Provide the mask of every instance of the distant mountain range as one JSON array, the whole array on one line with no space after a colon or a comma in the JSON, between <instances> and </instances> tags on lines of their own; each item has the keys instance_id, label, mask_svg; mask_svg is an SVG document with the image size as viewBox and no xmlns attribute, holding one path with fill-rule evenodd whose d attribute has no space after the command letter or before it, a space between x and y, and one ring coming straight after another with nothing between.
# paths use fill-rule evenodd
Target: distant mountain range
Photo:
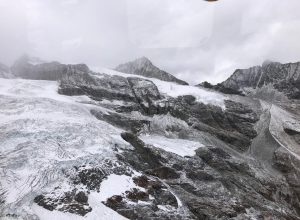
<instances>
[{"instance_id":1,"label":"distant mountain range","mask_svg":"<svg viewBox=\"0 0 300 220\"><path fill-rule=\"evenodd\" d=\"M239 69L234 72L228 79L221 83L214 86L206 82L198 85L203 86L207 88L213 88L222 92L230 94L237 94L256 93L263 90L264 94L274 91L280 92L284 94L289 98L294 99L300 99L300 62L283 64L277 62L273 62L267 61L262 66L258 66L252 67L248 69Z\"/></svg>"}]
</instances>

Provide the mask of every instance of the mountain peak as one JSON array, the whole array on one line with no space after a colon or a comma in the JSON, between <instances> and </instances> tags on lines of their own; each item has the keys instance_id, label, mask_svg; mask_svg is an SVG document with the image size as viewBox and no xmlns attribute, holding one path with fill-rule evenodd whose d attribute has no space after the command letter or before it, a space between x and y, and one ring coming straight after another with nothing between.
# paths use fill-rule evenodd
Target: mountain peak
<instances>
[{"instance_id":1,"label":"mountain peak","mask_svg":"<svg viewBox=\"0 0 300 220\"><path fill-rule=\"evenodd\" d=\"M270 60L266 59L268 60L266 60L262 63L262 67L265 67L272 64L281 64L281 63Z\"/></svg>"},{"instance_id":2,"label":"mountain peak","mask_svg":"<svg viewBox=\"0 0 300 220\"><path fill-rule=\"evenodd\" d=\"M273 63L273 61L266 59L268 60L266 60L262 63L262 67L263 67L272 63Z\"/></svg>"},{"instance_id":3,"label":"mountain peak","mask_svg":"<svg viewBox=\"0 0 300 220\"><path fill-rule=\"evenodd\" d=\"M238 91L249 88L256 90L262 88L266 90L265 93L269 92L268 87L272 90L270 94L274 91L280 92L284 94L289 98L294 99L300 99L300 87L298 83L297 83L300 79L300 62L283 64L267 60L261 66L257 66L246 69L239 69L234 72L228 79L220 84L224 88ZM270 96L273 97L273 95Z\"/></svg>"},{"instance_id":4,"label":"mountain peak","mask_svg":"<svg viewBox=\"0 0 300 220\"><path fill-rule=\"evenodd\" d=\"M134 62L139 63L147 65L153 65L149 58L148 58L144 56L139 58L138 58L132 62Z\"/></svg>"},{"instance_id":5,"label":"mountain peak","mask_svg":"<svg viewBox=\"0 0 300 220\"><path fill-rule=\"evenodd\" d=\"M164 71L155 66L147 57L143 56L133 61L118 65L115 69L115 70L129 74L141 75L142 76L151 78L155 78L159 79L163 81L174 82L178 84L184 85L188 85L189 84Z\"/></svg>"}]
</instances>

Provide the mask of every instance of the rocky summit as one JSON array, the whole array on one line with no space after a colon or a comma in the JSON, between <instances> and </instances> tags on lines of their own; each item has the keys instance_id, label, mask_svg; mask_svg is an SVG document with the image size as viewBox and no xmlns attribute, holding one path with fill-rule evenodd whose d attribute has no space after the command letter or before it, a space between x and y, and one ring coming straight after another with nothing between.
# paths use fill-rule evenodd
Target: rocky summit
<instances>
[{"instance_id":1,"label":"rocky summit","mask_svg":"<svg viewBox=\"0 0 300 220\"><path fill-rule=\"evenodd\" d=\"M220 219L251 220L255 219L300 220L300 113L298 64L284 64L268 62L261 66L235 71L231 77L216 86L204 82L199 86L191 86L154 66L148 59L144 58L118 66L116 70L94 71L84 64L70 65L22 57L11 67L0 67L0 219L94 219L109 220L113 219L186 220L209 220Z\"/></svg>"},{"instance_id":2,"label":"rocky summit","mask_svg":"<svg viewBox=\"0 0 300 220\"><path fill-rule=\"evenodd\" d=\"M174 82L178 84L184 85L188 85L188 83L175 77L172 75L164 71L153 65L151 61L147 58L146 57L142 57L133 61L123 64L120 65L115 68L115 70L126 73L138 75L152 78L156 78L161 80L163 81Z\"/></svg>"},{"instance_id":3,"label":"rocky summit","mask_svg":"<svg viewBox=\"0 0 300 220\"><path fill-rule=\"evenodd\" d=\"M291 99L300 99L300 62L283 64L276 62L269 61L265 61L261 66L257 66L246 69L239 69L234 72L228 79L221 83L215 86L208 84L210 83L205 82L199 85L209 88L214 88L222 92L234 94L240 94L255 95L263 99L273 97L274 93L278 96L280 92L285 96Z\"/></svg>"},{"instance_id":4,"label":"rocky summit","mask_svg":"<svg viewBox=\"0 0 300 220\"><path fill-rule=\"evenodd\" d=\"M231 77L222 83L223 87L234 89L232 90L237 90L245 88L251 88L256 89L271 86L276 90L283 93L288 97L294 99L300 99L300 68L299 70L300 62L283 64L276 62L265 61L262 66L253 67L248 69L240 70L236 70Z\"/></svg>"}]
</instances>

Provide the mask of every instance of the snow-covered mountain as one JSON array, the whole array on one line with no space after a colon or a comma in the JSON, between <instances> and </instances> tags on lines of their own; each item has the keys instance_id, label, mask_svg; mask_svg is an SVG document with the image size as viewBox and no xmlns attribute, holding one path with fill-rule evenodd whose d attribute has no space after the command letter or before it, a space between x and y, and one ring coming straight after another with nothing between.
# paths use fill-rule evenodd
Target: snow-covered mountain
<instances>
[{"instance_id":1,"label":"snow-covered mountain","mask_svg":"<svg viewBox=\"0 0 300 220\"><path fill-rule=\"evenodd\" d=\"M10 79L0 78L0 219L102 219L248 219L300 219L300 105L299 100L291 98L288 93L277 92L280 99L260 99L258 88L254 88L245 96L226 94L201 87L188 86L154 78L144 72L137 75L102 68L94 72L84 64L72 65L42 62L34 63L23 59L22 63L18 61L10 69L15 78Z\"/></svg>"},{"instance_id":2,"label":"snow-covered mountain","mask_svg":"<svg viewBox=\"0 0 300 220\"><path fill-rule=\"evenodd\" d=\"M187 83L160 69L152 64L152 63L149 59L145 57L141 57L133 61L123 64L120 65L115 68L117 71L126 73L144 76L152 78L156 78L161 80L163 81L174 82L181 85L188 85L188 83Z\"/></svg>"},{"instance_id":3,"label":"snow-covered mountain","mask_svg":"<svg viewBox=\"0 0 300 220\"><path fill-rule=\"evenodd\" d=\"M260 95L260 93L263 93L261 98L270 97L274 92L276 93L280 92L286 96L291 99L300 99L300 62L283 64L276 62L266 61L261 66L257 66L246 69L239 69L234 72L229 78L220 84L216 86L216 89L230 93L240 93L256 95Z\"/></svg>"}]
</instances>

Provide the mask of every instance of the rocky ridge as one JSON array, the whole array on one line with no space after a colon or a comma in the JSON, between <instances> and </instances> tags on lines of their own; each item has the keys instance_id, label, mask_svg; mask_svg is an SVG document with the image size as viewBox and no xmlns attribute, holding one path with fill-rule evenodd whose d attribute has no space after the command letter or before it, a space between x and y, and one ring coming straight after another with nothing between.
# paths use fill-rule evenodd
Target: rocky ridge
<instances>
[{"instance_id":1,"label":"rocky ridge","mask_svg":"<svg viewBox=\"0 0 300 220\"><path fill-rule=\"evenodd\" d=\"M299 70L300 62L282 64L278 62L265 61L261 66L257 66L246 69L237 69L228 79L221 83L215 86L211 85L206 82L199 85L208 88L213 88L222 92L232 94L250 94L259 95L260 99L264 95L265 96L273 91L281 92L289 98L292 99L300 99L300 68ZM261 95L258 93L264 93Z\"/></svg>"}]
</instances>

